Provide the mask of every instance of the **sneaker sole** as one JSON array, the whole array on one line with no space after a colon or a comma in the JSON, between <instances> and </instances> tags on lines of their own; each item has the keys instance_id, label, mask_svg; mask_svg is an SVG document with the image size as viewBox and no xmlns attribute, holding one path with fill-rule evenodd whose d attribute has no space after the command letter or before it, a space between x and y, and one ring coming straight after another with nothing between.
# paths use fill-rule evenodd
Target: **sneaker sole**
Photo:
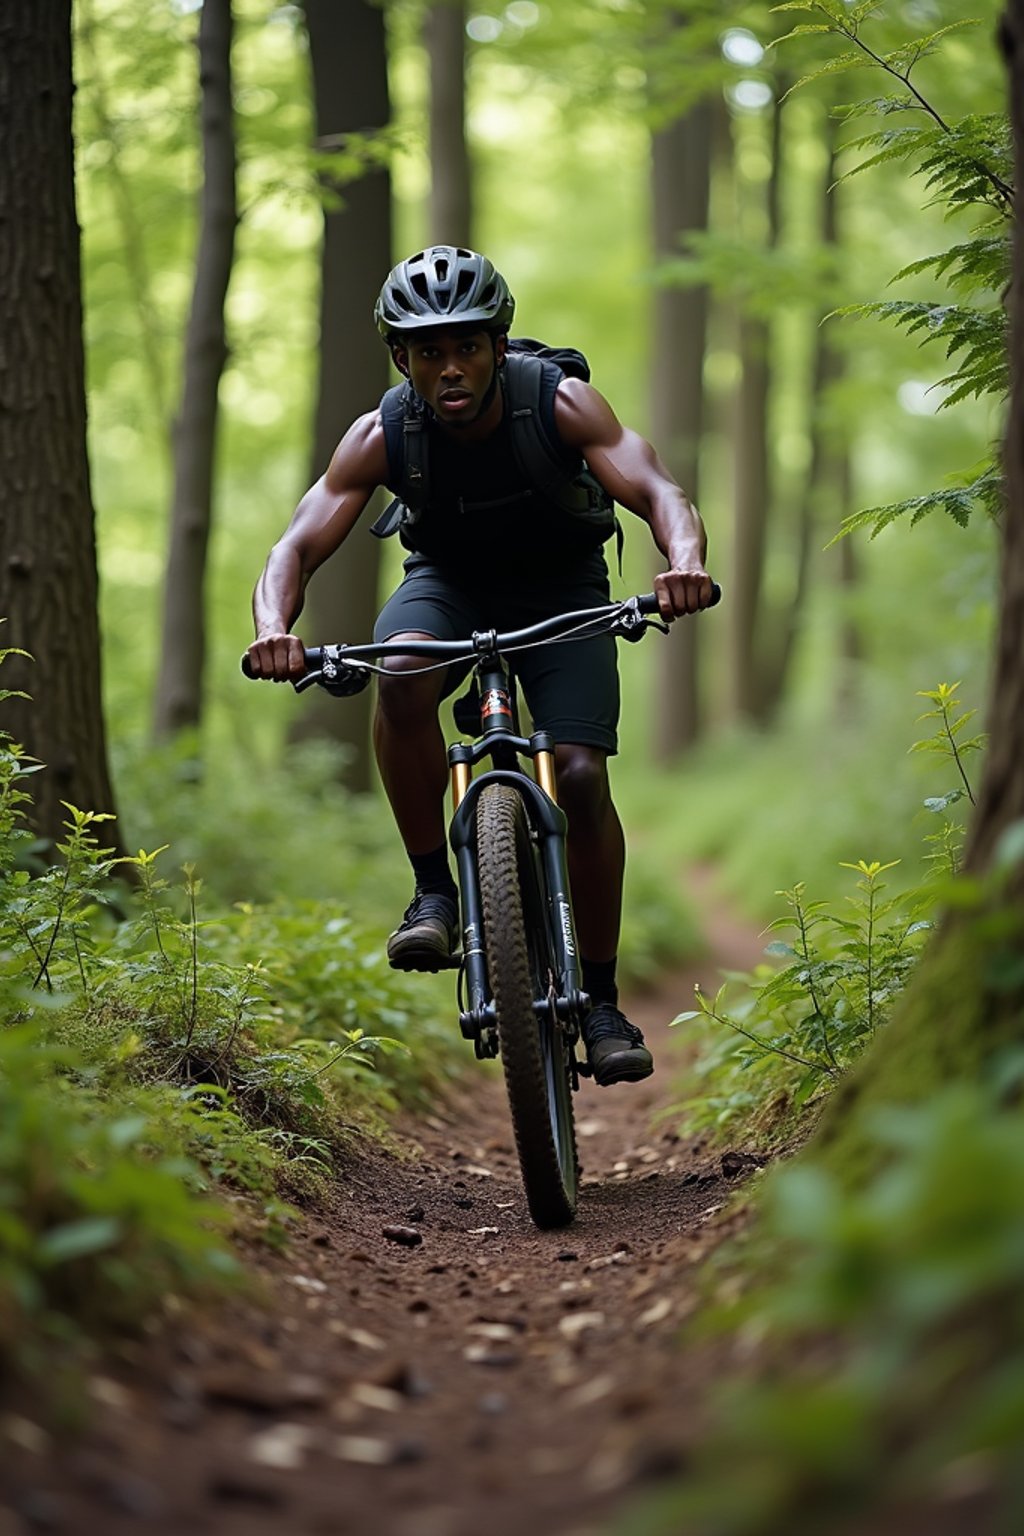
<instances>
[{"instance_id":1,"label":"sneaker sole","mask_svg":"<svg viewBox=\"0 0 1024 1536\"><path fill-rule=\"evenodd\" d=\"M425 972L435 974L443 970L458 969L461 963L461 954L445 954L435 950L409 948L388 955L389 966L393 969L406 972Z\"/></svg>"},{"instance_id":2,"label":"sneaker sole","mask_svg":"<svg viewBox=\"0 0 1024 1536\"><path fill-rule=\"evenodd\" d=\"M654 1065L640 1064L624 1061L620 1063L605 1063L599 1078L594 1072L594 1080L598 1087L611 1086L621 1082L637 1082L648 1078L654 1073Z\"/></svg>"}]
</instances>

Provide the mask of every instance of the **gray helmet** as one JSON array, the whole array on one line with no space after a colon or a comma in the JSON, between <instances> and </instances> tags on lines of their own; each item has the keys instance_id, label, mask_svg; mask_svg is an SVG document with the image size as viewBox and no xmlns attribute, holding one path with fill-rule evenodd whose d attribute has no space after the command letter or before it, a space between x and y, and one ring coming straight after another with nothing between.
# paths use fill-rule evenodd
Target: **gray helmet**
<instances>
[{"instance_id":1,"label":"gray helmet","mask_svg":"<svg viewBox=\"0 0 1024 1536\"><path fill-rule=\"evenodd\" d=\"M386 279L374 310L375 323L384 341L391 342L405 334L438 326L446 322L459 325L473 323L489 331L508 331L516 305L503 277L486 257L464 248L433 245L398 264Z\"/></svg>"}]
</instances>

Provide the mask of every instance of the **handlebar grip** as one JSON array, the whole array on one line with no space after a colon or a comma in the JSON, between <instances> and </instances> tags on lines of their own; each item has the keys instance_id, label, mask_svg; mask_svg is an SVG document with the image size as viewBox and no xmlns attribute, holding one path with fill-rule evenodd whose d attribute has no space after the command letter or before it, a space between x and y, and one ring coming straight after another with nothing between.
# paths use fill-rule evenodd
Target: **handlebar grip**
<instances>
[{"instance_id":1,"label":"handlebar grip","mask_svg":"<svg viewBox=\"0 0 1024 1536\"><path fill-rule=\"evenodd\" d=\"M656 615L660 611L655 593L648 593L640 596L638 600L638 607L641 614L648 615ZM709 608L717 606L722 597L722 590L718 582L712 582L712 596Z\"/></svg>"},{"instance_id":2,"label":"handlebar grip","mask_svg":"<svg viewBox=\"0 0 1024 1536\"><path fill-rule=\"evenodd\" d=\"M243 654L240 663L241 670L244 676L250 680L254 679L255 675L252 670L250 659L248 654Z\"/></svg>"}]
</instances>

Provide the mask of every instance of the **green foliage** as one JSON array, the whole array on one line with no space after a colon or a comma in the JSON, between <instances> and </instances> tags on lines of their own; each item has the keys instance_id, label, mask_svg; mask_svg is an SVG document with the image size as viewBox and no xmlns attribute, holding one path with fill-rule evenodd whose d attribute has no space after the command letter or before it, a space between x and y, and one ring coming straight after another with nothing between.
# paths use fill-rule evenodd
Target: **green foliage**
<instances>
[{"instance_id":1,"label":"green foliage","mask_svg":"<svg viewBox=\"0 0 1024 1536\"><path fill-rule=\"evenodd\" d=\"M912 527L933 511L944 511L959 527L966 528L973 514L980 510L994 519L1001 513L1004 502L1004 483L1001 471L995 461L989 461L978 474L959 477L950 485L907 498L887 506L863 509L843 519L838 538L861 528L870 528L872 539L897 520L908 516Z\"/></svg>"},{"instance_id":2,"label":"green foliage","mask_svg":"<svg viewBox=\"0 0 1024 1536\"><path fill-rule=\"evenodd\" d=\"M732 976L743 988L739 1001L726 1008L727 981L712 1000L697 988L697 1009L680 1014L672 1023L719 1028L697 1028L703 1046L692 1069L694 1093L685 1110L688 1128L732 1132L748 1123L764 1134L792 1131L793 1117L823 1089L835 1084L887 1020L908 980L959 865L964 830L950 812L964 799L975 802L965 762L983 747L983 737L966 733L976 711L964 709L958 696L959 683L939 685L918 695L935 705L918 719L936 723L932 734L913 743L909 752L928 754L954 767L960 783L923 801L925 810L940 818L940 830L926 833L925 879L890 897L881 878L900 861L842 863L857 876L855 895L847 895L839 911L822 899L808 900L803 883L781 893L789 912L769 923L768 931L788 935L770 942L764 953L781 967L760 966L752 976Z\"/></svg>"},{"instance_id":3,"label":"green foliage","mask_svg":"<svg viewBox=\"0 0 1024 1536\"><path fill-rule=\"evenodd\" d=\"M418 1029L413 991L386 969L384 954L337 905L315 900L205 912L202 883L190 864L178 889L158 874L159 849L117 862L100 842L106 817L71 807L54 863L32 877L26 864L34 844L24 821L31 772L18 746L0 731L0 1363L41 1371L55 1345L78 1344L109 1326L132 1326L164 1296L222 1284L237 1273L217 1230L242 1222L279 1242L289 1213L279 1193L309 1194L331 1169L341 1140L371 1123L374 1110L419 1091L445 1068L441 1049L412 1064L400 1036ZM117 883L118 865L132 868L132 886ZM239 1191L253 1198L243 1207L222 1197Z\"/></svg>"},{"instance_id":4,"label":"green foliage","mask_svg":"<svg viewBox=\"0 0 1024 1536\"><path fill-rule=\"evenodd\" d=\"M69 1050L46 1045L37 1027L30 1024L0 1032L0 1360L30 1369L40 1365L53 1345L81 1342L81 1331L132 1326L170 1293L181 1294L233 1282L239 1273L220 1236L228 1220L226 1210L201 1196L207 1180L192 1157L211 1136L207 1116L163 1089L136 1090L113 1097L97 1084L93 1067ZM218 1157L230 1157L231 1135L218 1135Z\"/></svg>"},{"instance_id":5,"label":"green foliage","mask_svg":"<svg viewBox=\"0 0 1024 1536\"><path fill-rule=\"evenodd\" d=\"M738 1298L722 1319L744 1363L719 1398L712 1429L688 1469L686 1484L628 1528L648 1536L688 1529L703 1536L822 1536L858 1525L880 1527L912 1509L923 1528L956 1498L982 1496L986 1529L1017 1529L1024 1512L1019 1476L1019 1448L1024 1426L1024 1123L1019 1102L1024 1063L1019 1053L1002 1061L989 1083L952 1085L919 1107L883 1108L871 1116L868 1132L878 1153L876 1174L855 1193L810 1157L777 1174L764 1192L764 1217L743 1269L722 1288Z\"/></svg>"},{"instance_id":6,"label":"green foliage","mask_svg":"<svg viewBox=\"0 0 1024 1536\"><path fill-rule=\"evenodd\" d=\"M724 1004L727 982L713 1000L697 990L698 1010L681 1014L672 1022L678 1025L703 1018L723 1028L728 1044L713 1043L694 1066L698 1096L687 1108L687 1124L694 1129L735 1130L736 1123L762 1116L761 1129L770 1130L790 1125L790 1111L799 1110L825 1085L834 1084L887 1018L918 956L922 937L932 924L920 916L921 892L884 899L885 885L879 877L894 865L860 862L843 866L857 873L856 894L846 898L846 910L832 911L824 900L808 900L802 885L781 893L790 911L769 924L770 931L789 935L768 944L766 955L785 962L778 971L765 967L743 979L747 995L727 1012ZM727 1035L739 1036L738 1047Z\"/></svg>"},{"instance_id":7,"label":"green foliage","mask_svg":"<svg viewBox=\"0 0 1024 1536\"><path fill-rule=\"evenodd\" d=\"M836 0L792 0L776 10L813 12L824 18L820 23L796 27L783 41L813 33L838 38L851 46L803 76L796 84L804 87L829 73L870 66L897 79L905 89L899 94L853 103L838 114L848 119L875 112L887 126L850 141L846 149L868 151L846 175L901 161L923 178L931 200L948 214L973 213L977 224L970 239L905 265L891 281L930 273L945 286L981 300L980 306L935 301L896 300L846 306L836 314L883 317L928 342L938 342L957 365L934 386L945 391L939 409L982 397L1004 398L1007 390L1006 317L1000 300L1009 275L1009 217L1013 207L1012 152L1006 115L970 113L948 122L914 84L913 71L948 35L977 23L965 18L881 52L866 40L864 24L877 18L881 5L843 6ZM874 535L908 515L913 523L940 509L963 526L979 508L995 515L1002 503L999 470L989 461L978 475L965 476L952 486L859 512L843 521L841 535L868 526ZM889 125L894 113L923 112L925 123Z\"/></svg>"}]
</instances>

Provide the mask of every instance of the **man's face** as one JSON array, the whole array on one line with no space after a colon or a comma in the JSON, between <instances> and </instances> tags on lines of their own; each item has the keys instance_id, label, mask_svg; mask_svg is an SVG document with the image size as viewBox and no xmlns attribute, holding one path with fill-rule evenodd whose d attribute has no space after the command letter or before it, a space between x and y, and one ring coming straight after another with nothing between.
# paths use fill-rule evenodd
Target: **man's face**
<instances>
[{"instance_id":1,"label":"man's face","mask_svg":"<svg viewBox=\"0 0 1024 1536\"><path fill-rule=\"evenodd\" d=\"M417 333L395 349L395 361L408 375L415 391L432 409L443 425L458 429L477 421L494 397L491 387L497 362L504 355L505 337L493 338L487 331L451 329Z\"/></svg>"}]
</instances>

